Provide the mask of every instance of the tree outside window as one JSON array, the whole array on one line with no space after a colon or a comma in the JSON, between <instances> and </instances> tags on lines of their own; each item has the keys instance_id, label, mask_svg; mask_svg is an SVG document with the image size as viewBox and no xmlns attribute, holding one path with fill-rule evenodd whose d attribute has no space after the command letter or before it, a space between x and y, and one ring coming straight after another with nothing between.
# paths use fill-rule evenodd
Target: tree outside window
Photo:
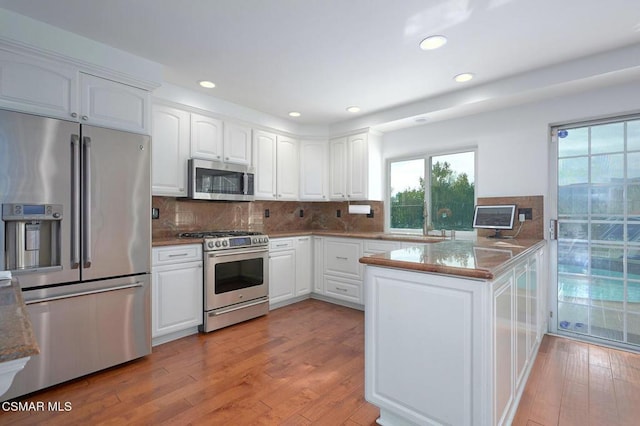
<instances>
[{"instance_id":1,"label":"tree outside window","mask_svg":"<svg viewBox=\"0 0 640 426\"><path fill-rule=\"evenodd\" d=\"M427 206L429 210L428 223L429 229L464 230L472 230L473 211L475 202L474 165L475 151L391 162L389 170L390 229L422 232L424 220L425 185L429 185ZM431 166L428 181L424 178L426 159L430 159Z\"/></svg>"}]
</instances>

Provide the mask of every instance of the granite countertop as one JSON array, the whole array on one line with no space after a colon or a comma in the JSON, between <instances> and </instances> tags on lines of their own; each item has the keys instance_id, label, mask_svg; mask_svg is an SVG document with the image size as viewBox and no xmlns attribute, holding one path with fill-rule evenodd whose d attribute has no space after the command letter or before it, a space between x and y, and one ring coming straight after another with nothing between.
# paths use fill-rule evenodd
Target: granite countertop
<instances>
[{"instance_id":1,"label":"granite countertop","mask_svg":"<svg viewBox=\"0 0 640 426\"><path fill-rule=\"evenodd\" d=\"M26 309L18 281L14 278L9 286L4 286L0 287L0 362L9 361L38 354L39 350Z\"/></svg>"},{"instance_id":2,"label":"granite countertop","mask_svg":"<svg viewBox=\"0 0 640 426\"><path fill-rule=\"evenodd\" d=\"M204 243L202 238L182 238L175 236L176 237L153 238L152 243L152 247L168 246L173 245L200 244Z\"/></svg>"},{"instance_id":3,"label":"granite countertop","mask_svg":"<svg viewBox=\"0 0 640 426\"><path fill-rule=\"evenodd\" d=\"M414 234L398 234L378 232L362 232L340 231L300 230L302 231L280 231L266 233L271 238L283 238L301 236L325 236L368 239L397 241L423 243L431 243L443 241L444 239L438 236L425 236ZM198 244L203 242L203 239L187 238L181 238L177 236L173 237L153 238L152 245L154 247L185 244Z\"/></svg>"},{"instance_id":4,"label":"granite countertop","mask_svg":"<svg viewBox=\"0 0 640 426\"><path fill-rule=\"evenodd\" d=\"M493 279L520 259L546 244L544 240L522 240L510 239L498 240L482 237L474 240L455 240L443 241L436 244L426 244L369 256L360 259L361 263L369 265L398 268L409 270L467 277L474 279L489 280Z\"/></svg>"}]
</instances>

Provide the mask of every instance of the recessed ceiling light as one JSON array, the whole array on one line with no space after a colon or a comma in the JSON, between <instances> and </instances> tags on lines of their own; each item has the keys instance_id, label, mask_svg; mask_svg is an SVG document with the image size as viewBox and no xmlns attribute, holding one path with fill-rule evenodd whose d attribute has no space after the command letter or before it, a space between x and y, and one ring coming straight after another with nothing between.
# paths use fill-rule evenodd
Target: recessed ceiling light
<instances>
[{"instance_id":1,"label":"recessed ceiling light","mask_svg":"<svg viewBox=\"0 0 640 426\"><path fill-rule=\"evenodd\" d=\"M447 37L440 35L434 35L426 38L420 42L420 48L424 50L432 50L437 49L443 46L447 43Z\"/></svg>"},{"instance_id":2,"label":"recessed ceiling light","mask_svg":"<svg viewBox=\"0 0 640 426\"><path fill-rule=\"evenodd\" d=\"M212 82L211 81L203 80L204 81L199 81L199 85L204 88L215 88L216 85Z\"/></svg>"},{"instance_id":3,"label":"recessed ceiling light","mask_svg":"<svg viewBox=\"0 0 640 426\"><path fill-rule=\"evenodd\" d=\"M455 76L454 79L455 81L460 83L469 81L473 79L474 78L474 74L470 73L463 73Z\"/></svg>"},{"instance_id":4,"label":"recessed ceiling light","mask_svg":"<svg viewBox=\"0 0 640 426\"><path fill-rule=\"evenodd\" d=\"M346 108L346 112L347 111L351 113L355 113L360 112L360 107L356 106L350 106Z\"/></svg>"},{"instance_id":5,"label":"recessed ceiling light","mask_svg":"<svg viewBox=\"0 0 640 426\"><path fill-rule=\"evenodd\" d=\"M296 111L293 111L288 113L288 115L291 117L300 117L301 115L301 113Z\"/></svg>"}]
</instances>

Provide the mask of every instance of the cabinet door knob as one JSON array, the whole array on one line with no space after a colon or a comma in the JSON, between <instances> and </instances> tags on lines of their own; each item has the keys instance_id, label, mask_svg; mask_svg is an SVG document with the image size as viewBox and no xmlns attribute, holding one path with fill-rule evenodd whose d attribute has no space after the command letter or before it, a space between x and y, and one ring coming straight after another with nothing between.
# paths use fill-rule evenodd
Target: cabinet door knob
<instances>
[{"instance_id":1,"label":"cabinet door knob","mask_svg":"<svg viewBox=\"0 0 640 426\"><path fill-rule=\"evenodd\" d=\"M78 114L75 112L74 112L70 114L72 116L70 117L77 118Z\"/></svg>"},{"instance_id":2,"label":"cabinet door knob","mask_svg":"<svg viewBox=\"0 0 640 426\"><path fill-rule=\"evenodd\" d=\"M83 121L84 119L85 121L88 120L88 116L84 115L81 117Z\"/></svg>"}]
</instances>

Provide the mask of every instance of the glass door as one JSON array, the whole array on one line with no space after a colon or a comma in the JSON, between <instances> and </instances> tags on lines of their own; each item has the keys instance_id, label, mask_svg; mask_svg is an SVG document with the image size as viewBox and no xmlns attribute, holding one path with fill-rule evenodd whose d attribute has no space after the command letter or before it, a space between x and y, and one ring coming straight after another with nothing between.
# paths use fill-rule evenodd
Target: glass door
<instances>
[{"instance_id":1,"label":"glass door","mask_svg":"<svg viewBox=\"0 0 640 426\"><path fill-rule=\"evenodd\" d=\"M551 252L556 266L557 298L551 331L617 346L640 348L640 117L636 116L613 120L556 127L552 134L557 175L556 198L552 202L557 212L557 244Z\"/></svg>"}]
</instances>

